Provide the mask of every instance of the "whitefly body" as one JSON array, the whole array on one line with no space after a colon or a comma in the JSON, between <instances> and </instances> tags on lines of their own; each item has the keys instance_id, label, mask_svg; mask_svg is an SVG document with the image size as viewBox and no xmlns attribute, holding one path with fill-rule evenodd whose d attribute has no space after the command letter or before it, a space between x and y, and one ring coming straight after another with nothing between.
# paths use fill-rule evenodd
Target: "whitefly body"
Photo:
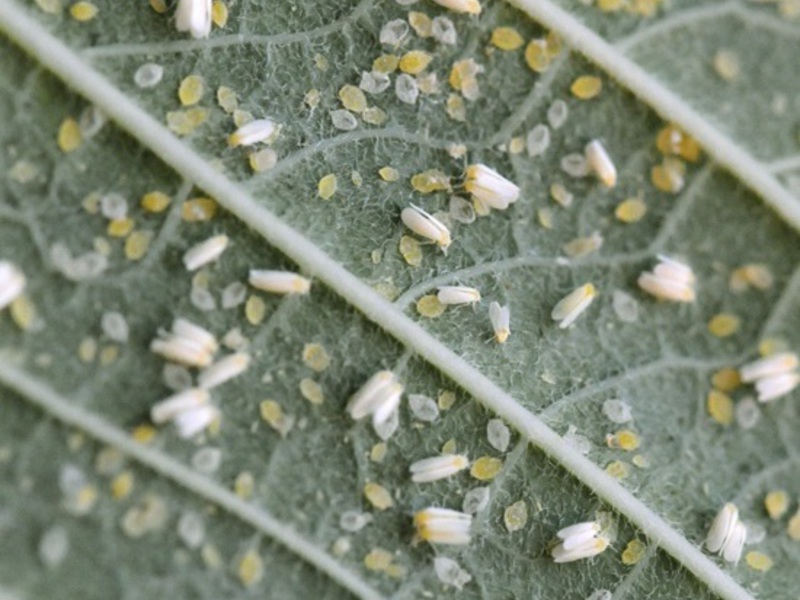
<instances>
[{"instance_id":1,"label":"whitefly body","mask_svg":"<svg viewBox=\"0 0 800 600\"><path fill-rule=\"evenodd\" d=\"M156 404L151 408L150 415L152 421L156 424L162 424L172 420L180 414L208 404L211 397L206 389L192 388L180 392L169 397Z\"/></svg>"},{"instance_id":2,"label":"whitefly body","mask_svg":"<svg viewBox=\"0 0 800 600\"><path fill-rule=\"evenodd\" d=\"M731 503L726 503L717 514L710 527L705 543L706 547L710 552L720 554L726 562L736 563L739 559L746 539L746 526L740 521L737 507Z\"/></svg>"},{"instance_id":3,"label":"whitefly body","mask_svg":"<svg viewBox=\"0 0 800 600\"><path fill-rule=\"evenodd\" d=\"M249 366L251 359L250 355L246 353L240 352L225 357L203 370L198 377L198 386L204 389L210 389L218 386L242 374Z\"/></svg>"},{"instance_id":4,"label":"whitefly body","mask_svg":"<svg viewBox=\"0 0 800 600\"><path fill-rule=\"evenodd\" d=\"M551 550L551 555L556 563L566 563L593 557L604 551L609 546L609 540L601 534L602 529L599 523L595 521L588 521L575 524L562 529L557 532L557 537L562 541Z\"/></svg>"},{"instance_id":5,"label":"whitefly body","mask_svg":"<svg viewBox=\"0 0 800 600\"><path fill-rule=\"evenodd\" d=\"M481 13L481 5L479 0L434 0L435 3L454 12L459 13L470 14L477 15Z\"/></svg>"},{"instance_id":6,"label":"whitefly body","mask_svg":"<svg viewBox=\"0 0 800 600\"><path fill-rule=\"evenodd\" d=\"M417 461L410 466L409 470L412 476L412 481L416 483L423 483L436 481L442 479L447 478L463 470L469 466L469 459L463 455L444 455L424 459Z\"/></svg>"},{"instance_id":7,"label":"whitefly body","mask_svg":"<svg viewBox=\"0 0 800 600\"><path fill-rule=\"evenodd\" d=\"M234 133L229 136L228 142L231 147L244 146L248 146L267 141L275 134L277 127L275 123L268 119L256 119L245 124L238 128Z\"/></svg>"},{"instance_id":8,"label":"whitefly body","mask_svg":"<svg viewBox=\"0 0 800 600\"><path fill-rule=\"evenodd\" d=\"M185 439L193 437L204 430L220 417L219 410L212 405L204 405L178 414L173 420L173 422L178 432L179 436Z\"/></svg>"},{"instance_id":9,"label":"whitefly body","mask_svg":"<svg viewBox=\"0 0 800 600\"><path fill-rule=\"evenodd\" d=\"M422 539L434 544L459 545L467 545L470 540L470 529L472 516L462 512L450 509L434 507L429 507L414 514L414 523L418 536Z\"/></svg>"},{"instance_id":10,"label":"whitefly body","mask_svg":"<svg viewBox=\"0 0 800 600\"><path fill-rule=\"evenodd\" d=\"M473 201L481 207L504 211L511 204L517 201L520 195L520 188L515 184L488 166L481 164L475 164L468 167L466 171L465 189L471 194Z\"/></svg>"},{"instance_id":11,"label":"whitefly body","mask_svg":"<svg viewBox=\"0 0 800 600\"><path fill-rule=\"evenodd\" d=\"M443 286L438 288L437 298L441 304L450 305L473 304L480 302L481 298L481 292L475 288L464 286Z\"/></svg>"},{"instance_id":12,"label":"whitefly body","mask_svg":"<svg viewBox=\"0 0 800 600\"><path fill-rule=\"evenodd\" d=\"M249 281L250 285L256 288L270 293L284 295L303 295L309 293L311 285L311 280L293 272L272 270L251 270L249 274Z\"/></svg>"},{"instance_id":13,"label":"whitefly body","mask_svg":"<svg viewBox=\"0 0 800 600\"><path fill-rule=\"evenodd\" d=\"M211 31L212 17L212 0L178 0L178 3L175 15L175 21L176 29L181 32L188 32L194 38L198 39L208 37Z\"/></svg>"},{"instance_id":14,"label":"whitefly body","mask_svg":"<svg viewBox=\"0 0 800 600\"><path fill-rule=\"evenodd\" d=\"M401 219L406 227L421 237L434 242L445 254L452 241L451 234L448 228L442 222L419 207L413 204L401 211Z\"/></svg>"},{"instance_id":15,"label":"whitefly body","mask_svg":"<svg viewBox=\"0 0 800 600\"><path fill-rule=\"evenodd\" d=\"M510 308L506 305L502 306L498 303L493 301L489 307L489 319L494 331L494 336L497 343L504 344L510 335Z\"/></svg>"},{"instance_id":16,"label":"whitefly body","mask_svg":"<svg viewBox=\"0 0 800 600\"><path fill-rule=\"evenodd\" d=\"M752 383L760 379L772 377L789 373L797 369L800 362L796 353L790 352L784 352L756 360L741 367L739 371L742 381L746 383Z\"/></svg>"},{"instance_id":17,"label":"whitefly body","mask_svg":"<svg viewBox=\"0 0 800 600\"><path fill-rule=\"evenodd\" d=\"M772 401L790 393L800 385L800 373L794 372L781 374L759 379L755 384L758 400L763 403Z\"/></svg>"},{"instance_id":18,"label":"whitefly body","mask_svg":"<svg viewBox=\"0 0 800 600\"><path fill-rule=\"evenodd\" d=\"M659 256L659 263L649 272L642 272L637 281L640 288L650 294L662 300L685 303L694 302L696 297L695 290L695 277L693 271L688 265L669 257Z\"/></svg>"},{"instance_id":19,"label":"whitefly body","mask_svg":"<svg viewBox=\"0 0 800 600\"><path fill-rule=\"evenodd\" d=\"M617 180L617 171L612 159L605 148L599 140L594 140L586 145L585 150L586 159L591 169L604 185L608 187L615 187Z\"/></svg>"},{"instance_id":20,"label":"whitefly body","mask_svg":"<svg viewBox=\"0 0 800 600\"><path fill-rule=\"evenodd\" d=\"M360 420L367 416L372 416L374 426L378 426L386 422L399 406L404 388L391 371L386 370L375 373L350 399L346 407L347 411L354 420Z\"/></svg>"},{"instance_id":21,"label":"whitefly body","mask_svg":"<svg viewBox=\"0 0 800 600\"><path fill-rule=\"evenodd\" d=\"M8 261L0 261L0 310L6 307L22 294L26 286L26 278L20 269Z\"/></svg>"},{"instance_id":22,"label":"whitefly body","mask_svg":"<svg viewBox=\"0 0 800 600\"><path fill-rule=\"evenodd\" d=\"M216 235L190 248L184 255L183 259L184 265L189 272L195 271L212 262L216 261L228 247L229 239L227 235Z\"/></svg>"},{"instance_id":23,"label":"whitefly body","mask_svg":"<svg viewBox=\"0 0 800 600\"><path fill-rule=\"evenodd\" d=\"M552 319L559 323L559 327L564 329L572 325L581 314L586 311L597 295L596 287L592 283L587 283L574 290L555 305L551 313Z\"/></svg>"}]
</instances>

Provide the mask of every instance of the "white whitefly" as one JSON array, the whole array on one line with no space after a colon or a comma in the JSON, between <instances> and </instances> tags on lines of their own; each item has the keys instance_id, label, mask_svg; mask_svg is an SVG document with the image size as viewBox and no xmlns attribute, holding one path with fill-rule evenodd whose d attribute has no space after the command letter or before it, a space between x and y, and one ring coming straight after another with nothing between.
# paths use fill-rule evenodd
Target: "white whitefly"
<instances>
[{"instance_id":1,"label":"white whitefly","mask_svg":"<svg viewBox=\"0 0 800 600\"><path fill-rule=\"evenodd\" d=\"M388 74L373 71L373 72L364 71L362 74L359 86L360 89L369 94L374 95L380 94L386 91L391 85L391 80Z\"/></svg>"},{"instance_id":2,"label":"white whitefly","mask_svg":"<svg viewBox=\"0 0 800 600\"><path fill-rule=\"evenodd\" d=\"M568 105L564 100L558 99L551 104L547 112L547 118L548 122L553 129L558 129L564 125L568 117L569 111Z\"/></svg>"},{"instance_id":3,"label":"white whitefly","mask_svg":"<svg viewBox=\"0 0 800 600\"><path fill-rule=\"evenodd\" d=\"M588 176L590 172L590 167L588 162L583 154L575 153L574 153L563 156L560 162L561 169L569 176L575 178L582 178Z\"/></svg>"},{"instance_id":4,"label":"white whitefly","mask_svg":"<svg viewBox=\"0 0 800 600\"><path fill-rule=\"evenodd\" d=\"M51 527L45 531L40 540L38 546L38 551L39 557L45 567L52 569L57 568L65 559L69 551L70 545L68 534L64 527L57 525Z\"/></svg>"},{"instance_id":5,"label":"white whitefly","mask_svg":"<svg viewBox=\"0 0 800 600\"><path fill-rule=\"evenodd\" d=\"M620 320L627 323L632 323L638 321L639 311L639 303L635 298L626 292L618 289L612 293L612 307L615 313Z\"/></svg>"},{"instance_id":6,"label":"white whitefly","mask_svg":"<svg viewBox=\"0 0 800 600\"><path fill-rule=\"evenodd\" d=\"M309 293L311 286L311 280L296 273L290 271L262 270L253 269L249 271L248 281L250 285L260 290L275 294L284 295L294 295L292 294L304 295Z\"/></svg>"},{"instance_id":7,"label":"white whitefly","mask_svg":"<svg viewBox=\"0 0 800 600\"><path fill-rule=\"evenodd\" d=\"M761 379L789 373L797 368L800 363L800 360L796 354L791 352L783 352L756 360L741 367L739 371L743 382L747 383L751 383Z\"/></svg>"},{"instance_id":8,"label":"white whitefly","mask_svg":"<svg viewBox=\"0 0 800 600\"><path fill-rule=\"evenodd\" d=\"M121 313L114 311L107 311L101 317L101 327L104 333L110 340L125 344L129 338L129 327L125 318Z\"/></svg>"},{"instance_id":9,"label":"white whitefly","mask_svg":"<svg viewBox=\"0 0 800 600\"><path fill-rule=\"evenodd\" d=\"M358 126L358 120L352 113L344 109L338 109L330 112L331 121L334 127L339 130L346 131L350 131L356 129Z\"/></svg>"},{"instance_id":10,"label":"white whitefly","mask_svg":"<svg viewBox=\"0 0 800 600\"><path fill-rule=\"evenodd\" d=\"M237 128L237 130L229 136L228 142L231 147L245 146L249 146L264 142L268 142L276 133L278 129L277 125L270 119L255 119L244 124Z\"/></svg>"},{"instance_id":11,"label":"white whitefly","mask_svg":"<svg viewBox=\"0 0 800 600\"><path fill-rule=\"evenodd\" d=\"M27 283L24 273L17 267L8 261L0 261L0 311L10 304L23 293Z\"/></svg>"},{"instance_id":12,"label":"white whitefly","mask_svg":"<svg viewBox=\"0 0 800 600\"><path fill-rule=\"evenodd\" d=\"M205 312L216 310L217 306L216 300L210 291L206 287L196 286L192 286L190 293L190 301L193 306L198 309Z\"/></svg>"},{"instance_id":13,"label":"white whitefly","mask_svg":"<svg viewBox=\"0 0 800 600\"><path fill-rule=\"evenodd\" d=\"M179 391L175 394L153 405L150 410L150 417L154 424L162 424L168 421L173 420L182 414L207 405L210 399L209 393L205 390L194 388L190 388Z\"/></svg>"},{"instance_id":14,"label":"white whitefly","mask_svg":"<svg viewBox=\"0 0 800 600\"><path fill-rule=\"evenodd\" d=\"M373 518L371 514L353 510L342 513L339 520L339 527L343 530L352 533L358 532L371 522L372 522Z\"/></svg>"},{"instance_id":15,"label":"white whitefly","mask_svg":"<svg viewBox=\"0 0 800 600\"><path fill-rule=\"evenodd\" d=\"M492 447L501 452L505 452L507 450L510 443L511 432L507 425L500 419L492 419L488 421L486 429L487 433L487 440Z\"/></svg>"},{"instance_id":16,"label":"white whitefly","mask_svg":"<svg viewBox=\"0 0 800 600\"><path fill-rule=\"evenodd\" d=\"M432 399L426 396L418 394L412 394L408 396L409 408L415 419L426 422L434 422L439 416L439 409L437 403Z\"/></svg>"},{"instance_id":17,"label":"white whitefly","mask_svg":"<svg viewBox=\"0 0 800 600\"><path fill-rule=\"evenodd\" d=\"M488 506L490 499L490 488L486 487L479 487L469 490L465 495L462 504L462 509L464 513L472 515L476 514L484 510Z\"/></svg>"},{"instance_id":18,"label":"white whitefly","mask_svg":"<svg viewBox=\"0 0 800 600\"><path fill-rule=\"evenodd\" d=\"M632 418L632 411L630 405L623 401L618 399L611 399L605 401L602 406L603 414L611 421L618 424L629 422Z\"/></svg>"},{"instance_id":19,"label":"white whitefly","mask_svg":"<svg viewBox=\"0 0 800 600\"><path fill-rule=\"evenodd\" d=\"M229 243L229 239L227 235L216 235L197 244L187 250L183 257L183 262L186 269L191 272L197 270L206 265L219 259L227 248Z\"/></svg>"},{"instance_id":20,"label":"white whitefly","mask_svg":"<svg viewBox=\"0 0 800 600\"><path fill-rule=\"evenodd\" d=\"M180 437L187 439L192 437L201 432L213 423L220 415L219 410L210 405L204 405L179 414L174 419L174 423Z\"/></svg>"},{"instance_id":21,"label":"white whitefly","mask_svg":"<svg viewBox=\"0 0 800 600\"><path fill-rule=\"evenodd\" d=\"M146 63L142 65L135 71L133 79L136 86L142 89L153 88L161 82L164 72L164 68L160 64L152 63Z\"/></svg>"},{"instance_id":22,"label":"white whitefly","mask_svg":"<svg viewBox=\"0 0 800 600\"><path fill-rule=\"evenodd\" d=\"M407 21L398 18L390 21L383 25L379 35L379 39L381 44L395 47L400 45L405 41L408 36L410 31L410 27Z\"/></svg>"},{"instance_id":23,"label":"white whitefly","mask_svg":"<svg viewBox=\"0 0 800 600\"><path fill-rule=\"evenodd\" d=\"M796 372L790 372L763 378L756 381L755 385L758 401L763 403L770 402L791 392L800 385L800 373Z\"/></svg>"},{"instance_id":24,"label":"white whitefly","mask_svg":"<svg viewBox=\"0 0 800 600\"><path fill-rule=\"evenodd\" d=\"M238 282L233 282L224 288L221 295L221 305L223 309L230 309L238 307L245 302L247 295L247 287L244 283L236 281Z\"/></svg>"},{"instance_id":25,"label":"white whitefly","mask_svg":"<svg viewBox=\"0 0 800 600\"><path fill-rule=\"evenodd\" d=\"M597 294L596 288L590 282L575 289L558 302L552 310L551 315L552 319L559 323L560 328L565 329L572 325L581 314L586 311L593 301Z\"/></svg>"},{"instance_id":26,"label":"white whitefly","mask_svg":"<svg viewBox=\"0 0 800 600\"><path fill-rule=\"evenodd\" d=\"M193 550L199 548L202 544L205 538L205 524L201 514L194 511L185 511L179 518L177 525L177 530L178 536L187 547Z\"/></svg>"},{"instance_id":27,"label":"white whitefly","mask_svg":"<svg viewBox=\"0 0 800 600\"><path fill-rule=\"evenodd\" d=\"M120 194L115 192L110 192L102 196L100 202L100 211L103 216L110 220L118 220L125 219L128 214L128 202L126 198Z\"/></svg>"},{"instance_id":28,"label":"white whitefly","mask_svg":"<svg viewBox=\"0 0 800 600\"><path fill-rule=\"evenodd\" d=\"M205 474L211 474L217 471L221 465L222 453L219 448L211 447L204 447L197 450L191 457L191 464L194 469Z\"/></svg>"},{"instance_id":29,"label":"white whitefly","mask_svg":"<svg viewBox=\"0 0 800 600\"><path fill-rule=\"evenodd\" d=\"M498 302L494 301L489 305L489 319L494 331L495 339L498 343L503 344L506 342L510 334L510 310L508 305L501 306Z\"/></svg>"},{"instance_id":30,"label":"white whitefly","mask_svg":"<svg viewBox=\"0 0 800 600\"><path fill-rule=\"evenodd\" d=\"M434 559L434 571L438 579L445 585L454 587L459 590L463 589L464 585L468 584L472 579L471 575L460 566L457 562L450 558L442 556L439 556Z\"/></svg>"},{"instance_id":31,"label":"white whitefly","mask_svg":"<svg viewBox=\"0 0 800 600\"><path fill-rule=\"evenodd\" d=\"M248 353L238 352L227 356L202 370L198 376L198 386L203 389L211 389L220 385L240 375L246 371L250 364L251 358Z\"/></svg>"},{"instance_id":32,"label":"white whitefly","mask_svg":"<svg viewBox=\"0 0 800 600\"><path fill-rule=\"evenodd\" d=\"M550 145L551 139L550 130L547 125L542 124L538 124L529 131L526 137L526 144L528 155L531 157L536 157L544 154Z\"/></svg>"},{"instance_id":33,"label":"white whitefly","mask_svg":"<svg viewBox=\"0 0 800 600\"><path fill-rule=\"evenodd\" d=\"M461 471L469 466L469 460L465 455L447 454L418 460L410 465L409 470L412 476L412 481L416 483L424 483L431 482L450 477Z\"/></svg>"},{"instance_id":34,"label":"white whitefly","mask_svg":"<svg viewBox=\"0 0 800 600\"><path fill-rule=\"evenodd\" d=\"M469 304L473 305L481 301L481 296L480 291L475 288L464 286L442 286L438 288L437 298L442 305L458 305Z\"/></svg>"},{"instance_id":35,"label":"white whitefly","mask_svg":"<svg viewBox=\"0 0 800 600\"><path fill-rule=\"evenodd\" d=\"M419 96L419 89L416 80L408 74L403 73L398 75L395 82L395 93L398 99L403 102L409 104L415 104Z\"/></svg>"},{"instance_id":36,"label":"white whitefly","mask_svg":"<svg viewBox=\"0 0 800 600\"><path fill-rule=\"evenodd\" d=\"M373 430L378 437L383 441L387 441L397 430L399 426L399 412L396 408L384 416L381 412L377 411L373 414Z\"/></svg>"},{"instance_id":37,"label":"white whitefly","mask_svg":"<svg viewBox=\"0 0 800 600\"><path fill-rule=\"evenodd\" d=\"M738 401L735 408L735 418L738 426L743 430L747 430L751 429L757 425L761 418L761 410L756 401L751 396Z\"/></svg>"},{"instance_id":38,"label":"white whitefly","mask_svg":"<svg viewBox=\"0 0 800 600\"><path fill-rule=\"evenodd\" d=\"M175 23L176 29L180 32L189 32L192 37L196 39L205 38L209 36L211 30L212 18L212 0L178 0L178 3L175 14Z\"/></svg>"},{"instance_id":39,"label":"white whitefly","mask_svg":"<svg viewBox=\"0 0 800 600\"><path fill-rule=\"evenodd\" d=\"M453 45L457 44L457 32L454 24L452 20L445 16L437 16L432 21L431 33L434 39L440 43L448 45Z\"/></svg>"}]
</instances>

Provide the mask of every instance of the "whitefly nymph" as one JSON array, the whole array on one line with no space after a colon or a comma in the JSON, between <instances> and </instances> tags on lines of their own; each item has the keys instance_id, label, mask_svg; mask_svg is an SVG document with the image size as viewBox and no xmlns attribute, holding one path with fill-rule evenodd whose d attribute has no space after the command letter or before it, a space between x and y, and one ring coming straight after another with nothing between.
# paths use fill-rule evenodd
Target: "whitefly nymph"
<instances>
[{"instance_id":1,"label":"whitefly nymph","mask_svg":"<svg viewBox=\"0 0 800 600\"><path fill-rule=\"evenodd\" d=\"M565 563L593 557L603 552L609 545L609 539L602 534L602 527L598 521L588 521L579 523L563 528L557 532L557 538L561 541L550 551L555 563Z\"/></svg>"},{"instance_id":2,"label":"whitefly nymph","mask_svg":"<svg viewBox=\"0 0 800 600\"><path fill-rule=\"evenodd\" d=\"M410 207L404 209L401 213L401 219L406 227L421 237L434 242L445 254L452 242L451 233L447 226L423 209L411 203Z\"/></svg>"},{"instance_id":3,"label":"whitefly nymph","mask_svg":"<svg viewBox=\"0 0 800 600\"><path fill-rule=\"evenodd\" d=\"M462 512L450 509L434 507L429 507L414 514L414 523L417 534L420 538L434 544L459 545L467 545L470 540L470 528L473 516Z\"/></svg>"},{"instance_id":4,"label":"whitefly nymph","mask_svg":"<svg viewBox=\"0 0 800 600\"><path fill-rule=\"evenodd\" d=\"M483 164L474 164L467 167L464 187L470 194L476 206L476 212L483 214L488 213L488 209L501 210L507 209L509 205L517 201L520 196L520 188L515 184L491 168Z\"/></svg>"},{"instance_id":5,"label":"whitefly nymph","mask_svg":"<svg viewBox=\"0 0 800 600\"><path fill-rule=\"evenodd\" d=\"M178 3L175 15L175 23L176 29L180 32L188 32L194 38L198 39L208 37L211 31L212 17L212 0L178 0Z\"/></svg>"},{"instance_id":6,"label":"whitefly nymph","mask_svg":"<svg viewBox=\"0 0 800 600\"><path fill-rule=\"evenodd\" d=\"M7 261L0 261L0 311L10 304L22 294L26 286L26 279L24 274L18 267Z\"/></svg>"},{"instance_id":7,"label":"whitefly nymph","mask_svg":"<svg viewBox=\"0 0 800 600\"><path fill-rule=\"evenodd\" d=\"M391 371L385 370L376 373L366 381L363 385L349 400L346 409L353 420L360 420L371 415L374 426L379 426L386 422L398 408L405 387L399 382Z\"/></svg>"},{"instance_id":8,"label":"whitefly nymph","mask_svg":"<svg viewBox=\"0 0 800 600\"><path fill-rule=\"evenodd\" d=\"M726 562L735 563L740 559L743 547L746 541L747 533L746 526L740 521L737 507L731 503L726 503L718 513L712 523L705 542L706 547L710 552L720 554Z\"/></svg>"}]
</instances>

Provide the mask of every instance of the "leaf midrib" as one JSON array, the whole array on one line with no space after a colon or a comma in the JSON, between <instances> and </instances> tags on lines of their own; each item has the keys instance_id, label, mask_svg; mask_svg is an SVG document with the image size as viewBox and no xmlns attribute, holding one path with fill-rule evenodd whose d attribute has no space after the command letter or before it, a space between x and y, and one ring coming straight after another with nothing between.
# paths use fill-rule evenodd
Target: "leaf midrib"
<instances>
[{"instance_id":1,"label":"leaf midrib","mask_svg":"<svg viewBox=\"0 0 800 600\"><path fill-rule=\"evenodd\" d=\"M34 21L12 0L0 0L0 28L42 64L103 110L124 129L179 173L212 195L226 208L309 273L317 278L391 335L455 381L474 397L516 427L523 436L556 460L596 494L638 527L657 544L680 562L713 591L727 600L752 600L751 595L685 538L605 472L573 449L557 434L536 416L525 409L508 394L394 307L306 238L287 225L270 211L258 205L247 192L208 166L205 160L172 135L159 123L132 102L101 75L88 66L70 49ZM43 407L63 419L66 415L61 415L38 402Z\"/></svg>"}]
</instances>

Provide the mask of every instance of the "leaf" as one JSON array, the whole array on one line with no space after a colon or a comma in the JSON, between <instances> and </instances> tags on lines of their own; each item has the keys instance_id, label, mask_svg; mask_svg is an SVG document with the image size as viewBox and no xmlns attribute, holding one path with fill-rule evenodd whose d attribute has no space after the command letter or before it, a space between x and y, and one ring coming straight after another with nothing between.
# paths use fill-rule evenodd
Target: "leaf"
<instances>
[{"instance_id":1,"label":"leaf","mask_svg":"<svg viewBox=\"0 0 800 600\"><path fill-rule=\"evenodd\" d=\"M614 590L616 597L780 598L794 587L797 550L785 534L789 513L772 523L762 509L765 492L781 487L794 495L797 414L789 397L764 406L756 428L720 427L705 413L712 373L750 360L763 338L778 337L797 348L797 235L737 180L706 160L688 167L685 188L675 196L658 191L649 170L663 160L653 143L663 125L650 108L577 55L561 54L542 76L528 70L521 49L504 53L487 45L495 26L515 26L527 41L547 33L505 3L490 2L479 19L451 15L460 41L453 48L411 35L404 48L430 51L442 90L407 106L390 91L368 100L388 113L387 123L338 132L331 119L342 85L356 84L381 50L377 37L383 24L409 10L393 3L306 4L265 18L258 3L232 5L228 29L201 41L187 40L151 8L103 5L94 21L79 23L0 0L1 27L34 57L30 60L5 41L0 76L4 128L0 255L24 268L41 325L23 333L4 312L0 318L3 395L3 554L0 581L11 597L90 596L98 592L89 568L124 597L154 597L166 591L192 596L357 597L586 597L598 589ZM221 430L186 443L165 427L148 446L132 441L131 432L146 423L150 406L170 393L162 376L163 362L147 350L150 340L176 316L185 316L222 335L238 328L255 358L249 371L213 394L223 413ZM447 209L449 193L421 196L408 183L412 175L435 168L460 182L465 160L447 154L452 144L465 144L469 162L483 161L520 184L523 198L510 209L455 228L448 255L423 245L421 267L409 267L398 252L401 209L413 202L432 212ZM407 465L438 453L449 439L471 457L503 458L502 473L490 483L491 504L475 521L472 545L463 549L413 544L412 513L430 504L459 508L467 491L485 484L464 473L436 484L410 484ZM249 323L244 308L198 310L181 257L191 245L224 232L233 244L206 276L217 305L227 284L244 281L249 267L300 269L315 277L310 297L279 299L250 290L266 306L263 323ZM457 403L429 425L414 418L405 404L382 464L368 458L378 439L366 424L353 424L343 409L347 399L372 373L393 368L414 395L455 391ZM767 528L766 539L753 546L775 562L768 574L706 558L698 548L717 508L732 499L747 521ZM275 168L253 175L244 150L226 147L233 125L214 98L221 85L234 89L241 109L282 124ZM594 517L597 511L616 511L620 532L611 549L591 561L554 566L547 549L558 528ZM687 307L655 302L636 290L636 278L662 252L686 257L698 276L698 302ZM136 228L153 236L143 259L127 260L123 240L108 235L106 218L85 209L93 192L125 196ZM601 138L619 169L619 185L611 190L561 171L561 157ZM178 83L191 73L203 77L208 121L180 142L165 127L168 112L180 110ZM467 121L455 122L445 112L450 65L470 56L483 65L480 98L467 104ZM95 103L137 139L110 125L66 155L54 143L61 123ZM478 286L485 298L478 308L451 307L435 320L420 317L414 303L441 284ZM540 158L507 151L546 117L555 99L566 100L570 116ZM74 254L109 249L109 264L102 276L78 283L65 278L51 254L59 242ZM603 415L603 402L618 397L630 404L641 445L633 454L606 446L606 435L621 428ZM591 280L601 294L570 330L557 329L549 312L568 292ZM733 294L727 284L733 268L763 262L775 279L770 289ZM89 513L78 517L58 481L77 470L99 494ZM114 500L108 489L118 472L100 468L109 446L120 448L135 482L129 497ZM132 537L124 519L154 495L165 502L168 515L140 537ZM444 587L432 569L436 555L454 558L473 578L461 591ZM206 224L182 221L182 203L208 193L226 209ZM492 299L511 307L511 336L504 346L494 344L486 310ZM45 570L39 546L54 531L70 540L65 562ZM488 444L486 424L499 415L518 431L506 453ZM261 419L259 405L273 399L295 422L285 438ZM101 319L109 310L123 313L132 333L124 345L102 334ZM201 516L207 530L199 548L187 548L178 525L186 512ZM602 249L584 258L565 258L563 245L596 231L603 237ZM648 212L638 223L622 224L613 215L619 202L641 194ZM568 92L576 77L589 74L603 79L601 96L581 102ZM393 491L394 507L374 512L361 493L370 480ZM720 339L707 332L708 320L724 311L742 319L736 335ZM133 75L143 62L162 64L165 77L155 88L139 89ZM146 214L138 206L140 196L155 189L173 198L166 213ZM331 365L318 374L300 358L307 343L323 344ZM356 534L343 531L338 519L349 510L373 512L372 522ZM638 304L637 320L621 320L613 306L614 290L625 290ZM522 500L528 508L526 525L509 534L503 512ZM364 560L376 547L392 553L390 572L369 570ZM627 567L621 557L632 538L648 542L644 560ZM549 187L563 183L576 197L569 209L552 203ZM762 160L777 160L789 143L767 134ZM304 378L319 383L325 400L314 406L300 393ZM333 173L338 185L330 200L318 198L319 181ZM757 190L763 168L754 162L739 178ZM253 497L239 497L235 483L245 472L253 476ZM570 41L582 30L572 16L557 29ZM68 92L32 61L38 60L84 97ZM603 469L622 461L628 477L619 483ZM576 437L588 439L588 458L559 436ZM378 172L387 165L399 171L399 181L383 181ZM433 16L448 14L427 2L411 8ZM552 211L554 229L540 226L538 210ZM314 111L302 100L314 88L321 102ZM730 169L719 148L706 142L706 151ZM702 98L709 111L719 90L708 88ZM607 61L586 53L615 76Z\"/></svg>"}]
</instances>

